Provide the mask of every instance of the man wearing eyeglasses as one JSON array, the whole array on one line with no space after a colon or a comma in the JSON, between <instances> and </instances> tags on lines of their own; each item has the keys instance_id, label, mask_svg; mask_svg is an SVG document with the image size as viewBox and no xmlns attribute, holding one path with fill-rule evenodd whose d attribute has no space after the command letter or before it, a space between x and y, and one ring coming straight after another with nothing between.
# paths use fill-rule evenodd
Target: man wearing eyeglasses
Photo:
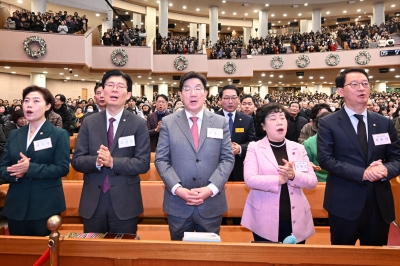
<instances>
[{"instance_id":1,"label":"man wearing eyeglasses","mask_svg":"<svg viewBox=\"0 0 400 266\"><path fill-rule=\"evenodd\" d=\"M318 156L318 161L321 167L328 171L324 201L324 208L328 211L332 245L355 245L356 241L360 239L360 245L382 246L387 244L390 223L395 219L394 204L390 180L400 174L400 151L397 134L392 121L385 117L367 110L367 103L370 96L370 85L368 75L364 69L346 69L337 76L335 81L339 95L344 98L345 106L339 111L319 119L319 128L317 136Z\"/></svg>"},{"instance_id":2,"label":"man wearing eyeglasses","mask_svg":"<svg viewBox=\"0 0 400 266\"><path fill-rule=\"evenodd\" d=\"M164 118L160 133L156 154L155 165L165 185L164 200L163 206L168 218L171 240L182 240L185 232L211 232L219 234L222 217L223 213L227 211L227 202L224 187L234 166L234 158L230 141L228 123L221 117L202 108L208 92L204 89L207 83L205 76L195 72L188 72L181 77L179 88L179 95L184 104L184 110Z\"/></svg>"},{"instance_id":3,"label":"man wearing eyeglasses","mask_svg":"<svg viewBox=\"0 0 400 266\"><path fill-rule=\"evenodd\" d=\"M147 126L150 137L151 148L151 152L155 152L157 146L162 120L164 117L169 115L171 113L167 110L168 102L168 98L165 94L161 94L156 96L156 103L155 101L156 108L155 112L152 113L148 115L147 120Z\"/></svg>"},{"instance_id":4,"label":"man wearing eyeglasses","mask_svg":"<svg viewBox=\"0 0 400 266\"><path fill-rule=\"evenodd\" d=\"M225 117L230 129L231 143L235 158L235 165L233 170L229 177L229 181L244 181L243 172L243 164L246 154L248 145L250 141L255 141L255 129L253 119L251 116L236 111L240 101L238 88L232 85L225 85L219 93L219 101L220 99L222 110L215 113Z\"/></svg>"},{"instance_id":5,"label":"man wearing eyeglasses","mask_svg":"<svg viewBox=\"0 0 400 266\"><path fill-rule=\"evenodd\" d=\"M150 144L148 132L145 120L124 109L125 101L130 98L132 89L132 81L130 77L119 70L111 70L104 74L102 81L106 110L91 115L85 118L78 135L75 150L72 161L72 165L76 171L84 173L84 181L79 208L79 214L83 217L84 233L94 232L101 233L111 232L116 233L126 233L135 234L137 230L138 217L143 211L143 207L140 186L140 174L146 173L150 167Z\"/></svg>"}]
</instances>

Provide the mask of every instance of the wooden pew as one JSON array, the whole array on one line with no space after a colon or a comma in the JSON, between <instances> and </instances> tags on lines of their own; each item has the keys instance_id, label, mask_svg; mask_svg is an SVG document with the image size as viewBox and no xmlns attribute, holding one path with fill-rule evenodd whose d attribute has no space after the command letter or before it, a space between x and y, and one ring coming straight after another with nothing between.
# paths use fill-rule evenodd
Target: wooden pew
<instances>
[{"instance_id":1,"label":"wooden pew","mask_svg":"<svg viewBox=\"0 0 400 266\"><path fill-rule=\"evenodd\" d=\"M63 239L60 243L60 265L132 266L141 265L186 266L198 266L202 265L219 266L233 265L237 266L286 265L313 265L317 266L328 265L371 266L381 265L394 266L400 265L400 247L373 247L300 245L237 243L190 243L178 241L157 241L102 239ZM41 237L0 236L0 254L2 266L32 265L47 248L49 238Z\"/></svg>"},{"instance_id":2,"label":"wooden pew","mask_svg":"<svg viewBox=\"0 0 400 266\"><path fill-rule=\"evenodd\" d=\"M143 181L162 181L162 180L157 171L154 163L150 163L150 168L148 172L140 175L140 180Z\"/></svg>"},{"instance_id":3,"label":"wooden pew","mask_svg":"<svg viewBox=\"0 0 400 266\"><path fill-rule=\"evenodd\" d=\"M150 163L154 163L155 161L155 152L151 152L150 157Z\"/></svg>"}]
</instances>

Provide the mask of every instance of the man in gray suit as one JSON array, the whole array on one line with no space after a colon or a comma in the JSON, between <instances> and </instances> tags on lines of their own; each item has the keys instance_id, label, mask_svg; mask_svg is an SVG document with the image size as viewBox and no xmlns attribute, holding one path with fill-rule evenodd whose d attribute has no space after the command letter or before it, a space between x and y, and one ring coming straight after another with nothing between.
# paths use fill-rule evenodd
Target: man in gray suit
<instances>
[{"instance_id":1,"label":"man in gray suit","mask_svg":"<svg viewBox=\"0 0 400 266\"><path fill-rule=\"evenodd\" d=\"M219 234L222 214L227 211L227 204L224 186L229 177L234 165L234 159L228 125L224 117L212 113L203 109L203 104L207 95L206 86L207 82L204 76L195 72L189 72L182 76L179 86L180 90L179 94L184 104L185 111L164 117L157 146L155 163L157 170L165 185L164 200L163 206L168 218L171 240L182 240L185 232L195 231L200 232L213 232Z\"/></svg>"},{"instance_id":2,"label":"man in gray suit","mask_svg":"<svg viewBox=\"0 0 400 266\"><path fill-rule=\"evenodd\" d=\"M138 217L143 211L139 174L146 173L150 167L150 144L146 121L124 109L125 101L131 96L132 86L132 81L129 76L118 70L111 70L104 75L102 81L104 85L104 99L106 103L106 110L87 117L81 127L76 143L76 147L72 161L72 165L76 171L84 172L84 180L79 209L79 213L83 218L84 232L98 232L127 233L136 234Z\"/></svg>"}]
</instances>

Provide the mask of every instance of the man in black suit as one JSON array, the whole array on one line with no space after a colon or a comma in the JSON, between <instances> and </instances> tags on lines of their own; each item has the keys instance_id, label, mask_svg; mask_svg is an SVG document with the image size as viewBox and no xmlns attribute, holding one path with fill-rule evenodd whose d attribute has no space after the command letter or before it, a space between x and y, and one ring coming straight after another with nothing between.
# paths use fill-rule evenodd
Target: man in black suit
<instances>
[{"instance_id":1,"label":"man in black suit","mask_svg":"<svg viewBox=\"0 0 400 266\"><path fill-rule=\"evenodd\" d=\"M159 135L160 130L163 117L164 117L170 114L168 110L167 111L168 102L168 98L165 94L161 94L156 96L156 110L152 113L147 116L147 126L150 138L151 152L155 152L157 146Z\"/></svg>"},{"instance_id":2,"label":"man in black suit","mask_svg":"<svg viewBox=\"0 0 400 266\"><path fill-rule=\"evenodd\" d=\"M310 119L309 112L307 112L308 108L306 107L308 106L306 102L303 102L301 103L302 107L300 110L299 115L305 118L309 122L311 118Z\"/></svg>"},{"instance_id":3,"label":"man in black suit","mask_svg":"<svg viewBox=\"0 0 400 266\"><path fill-rule=\"evenodd\" d=\"M232 147L235 157L235 163L234 168L230 176L228 181L244 181L243 172L243 163L247 150L248 143L251 141L255 141L255 129L252 117L243 113L236 111L239 103L239 91L234 85L225 85L219 93L219 99L221 103L222 110L218 111L217 114L224 116L228 123L230 130Z\"/></svg>"},{"instance_id":4,"label":"man in black suit","mask_svg":"<svg viewBox=\"0 0 400 266\"><path fill-rule=\"evenodd\" d=\"M125 102L131 95L132 87L132 81L130 77L119 70L111 70L104 74L102 81L104 88L104 97L106 104L106 110L87 117L81 127L76 142L76 147L71 164L75 170L85 173L79 208L79 214L83 217L84 233L92 232L107 233L105 232L135 234L137 230L138 216L143 212L143 208L140 185L140 174L146 173L150 167L150 141L145 120L123 109Z\"/></svg>"},{"instance_id":5,"label":"man in black suit","mask_svg":"<svg viewBox=\"0 0 400 266\"><path fill-rule=\"evenodd\" d=\"M290 115L287 119L288 125L287 132L285 137L289 140L296 142L299 142L299 138L301 130L308 122L305 118L300 116L299 114L300 108L300 104L294 101L290 103L289 107L289 111Z\"/></svg>"},{"instance_id":6,"label":"man in black suit","mask_svg":"<svg viewBox=\"0 0 400 266\"><path fill-rule=\"evenodd\" d=\"M390 119L367 110L367 104L370 94L370 86L368 75L364 69L345 69L336 78L336 85L339 95L345 99L345 106L341 110L319 120L319 127L317 140L318 152L318 160L322 168L328 171L324 201L324 207L329 214L331 237L331 243L338 245L354 245L359 238L361 245L368 245L381 246L387 244L389 225L395 219L394 210L394 204L390 180L400 174L400 150L396 131Z\"/></svg>"},{"instance_id":7,"label":"man in black suit","mask_svg":"<svg viewBox=\"0 0 400 266\"><path fill-rule=\"evenodd\" d=\"M261 128L261 124L259 126L256 120L256 115L255 108L256 110L256 105L254 97L249 94L246 94L241 97L240 101L241 107L241 112L246 114L252 117L253 119L255 130L256 140L260 140L261 139L266 135L265 131Z\"/></svg>"}]
</instances>

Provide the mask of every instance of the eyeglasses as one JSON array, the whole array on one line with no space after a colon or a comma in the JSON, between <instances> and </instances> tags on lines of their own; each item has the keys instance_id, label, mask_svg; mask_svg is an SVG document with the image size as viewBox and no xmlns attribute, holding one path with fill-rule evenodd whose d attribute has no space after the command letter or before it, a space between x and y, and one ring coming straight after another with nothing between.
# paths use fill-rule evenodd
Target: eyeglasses
<instances>
[{"instance_id":1,"label":"eyeglasses","mask_svg":"<svg viewBox=\"0 0 400 266\"><path fill-rule=\"evenodd\" d=\"M352 82L348 84L343 85L345 86L349 85L352 89L357 89L359 86L360 85L364 88L369 88L370 86L370 82L369 82L363 81L365 82Z\"/></svg>"},{"instance_id":2,"label":"eyeglasses","mask_svg":"<svg viewBox=\"0 0 400 266\"><path fill-rule=\"evenodd\" d=\"M196 92L197 93L201 92L204 89L203 86L198 85L194 87L193 88L189 86L185 86L181 89L185 92L188 93L192 91Z\"/></svg>"},{"instance_id":3,"label":"eyeglasses","mask_svg":"<svg viewBox=\"0 0 400 266\"><path fill-rule=\"evenodd\" d=\"M223 97L222 99L225 101L230 101L230 100L234 101L238 99L238 96L232 96L230 97Z\"/></svg>"},{"instance_id":4,"label":"eyeglasses","mask_svg":"<svg viewBox=\"0 0 400 266\"><path fill-rule=\"evenodd\" d=\"M126 86L120 83L116 84L112 83L107 83L106 85L105 83L105 88L110 89L114 89L115 87L119 90L123 90L127 88Z\"/></svg>"}]
</instances>

